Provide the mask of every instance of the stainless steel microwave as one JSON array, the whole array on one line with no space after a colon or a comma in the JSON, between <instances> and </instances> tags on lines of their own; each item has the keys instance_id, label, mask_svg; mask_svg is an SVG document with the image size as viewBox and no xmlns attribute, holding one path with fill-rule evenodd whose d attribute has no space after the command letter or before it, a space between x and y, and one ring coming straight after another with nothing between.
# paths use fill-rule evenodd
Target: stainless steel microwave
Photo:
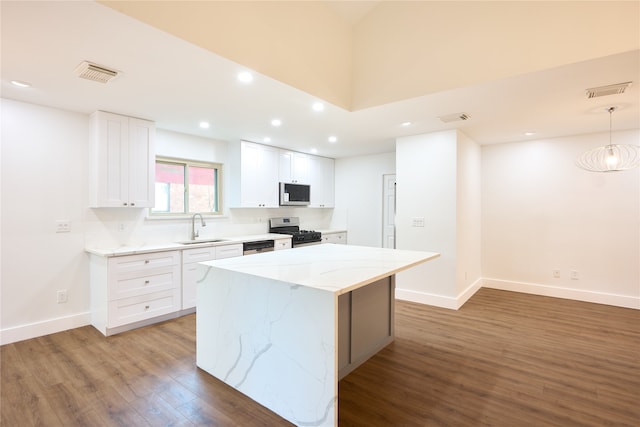
<instances>
[{"instance_id":1,"label":"stainless steel microwave","mask_svg":"<svg viewBox=\"0 0 640 427\"><path fill-rule=\"evenodd\" d=\"M289 183L279 182L279 202L280 206L305 206L310 204L310 185L293 183Z\"/></svg>"}]
</instances>

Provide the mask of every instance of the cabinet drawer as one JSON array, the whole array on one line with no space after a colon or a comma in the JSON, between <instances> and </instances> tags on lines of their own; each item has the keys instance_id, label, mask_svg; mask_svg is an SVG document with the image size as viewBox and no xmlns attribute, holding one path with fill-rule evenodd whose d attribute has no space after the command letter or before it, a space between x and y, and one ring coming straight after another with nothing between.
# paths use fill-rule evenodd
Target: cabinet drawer
<instances>
[{"instance_id":1,"label":"cabinet drawer","mask_svg":"<svg viewBox=\"0 0 640 427\"><path fill-rule=\"evenodd\" d=\"M109 327L112 328L147 319L174 312L179 310L179 294L177 289L173 289L164 291L133 297L116 300L109 303Z\"/></svg>"},{"instance_id":2,"label":"cabinet drawer","mask_svg":"<svg viewBox=\"0 0 640 427\"><path fill-rule=\"evenodd\" d=\"M243 244L234 244L232 245L227 245L219 246L215 247L216 251L215 255L215 259L220 259L233 257L242 256L243 254Z\"/></svg>"},{"instance_id":3,"label":"cabinet drawer","mask_svg":"<svg viewBox=\"0 0 640 427\"><path fill-rule=\"evenodd\" d=\"M325 243L346 244L347 242L347 234L345 233L330 233L328 234L323 234L322 237L322 242Z\"/></svg>"},{"instance_id":4,"label":"cabinet drawer","mask_svg":"<svg viewBox=\"0 0 640 427\"><path fill-rule=\"evenodd\" d=\"M274 250L277 250L288 249L292 247L292 244L291 239L286 238L288 239L279 239L274 241Z\"/></svg>"},{"instance_id":5,"label":"cabinet drawer","mask_svg":"<svg viewBox=\"0 0 640 427\"><path fill-rule=\"evenodd\" d=\"M167 251L165 252L160 252L144 254L115 257L109 258L109 267L117 276L121 273L135 271L143 272L160 267L178 265L180 264L180 251Z\"/></svg>"},{"instance_id":6,"label":"cabinet drawer","mask_svg":"<svg viewBox=\"0 0 640 427\"><path fill-rule=\"evenodd\" d=\"M179 270L177 266L170 266L154 269L143 273L139 272L121 273L110 290L109 300L113 300L147 294L155 292L174 288L179 281Z\"/></svg>"},{"instance_id":7,"label":"cabinet drawer","mask_svg":"<svg viewBox=\"0 0 640 427\"><path fill-rule=\"evenodd\" d=\"M199 262L211 260L215 259L216 255L216 247L212 246L210 247L187 249L182 251L183 256L182 260L183 264L186 264L194 262Z\"/></svg>"}]
</instances>

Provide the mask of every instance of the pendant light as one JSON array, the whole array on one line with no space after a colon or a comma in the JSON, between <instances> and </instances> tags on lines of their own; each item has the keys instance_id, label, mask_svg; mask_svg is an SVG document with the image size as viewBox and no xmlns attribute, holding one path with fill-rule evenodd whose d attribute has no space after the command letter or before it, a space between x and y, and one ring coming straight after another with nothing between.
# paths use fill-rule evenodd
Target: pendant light
<instances>
[{"instance_id":1,"label":"pendant light","mask_svg":"<svg viewBox=\"0 0 640 427\"><path fill-rule=\"evenodd\" d=\"M607 109L609 113L610 130L609 135L609 144L605 146L593 149L582 154L576 161L576 165L585 170L593 172L611 172L628 170L640 166L640 147L635 145L626 145L612 144L612 114L616 109L616 107L611 107Z\"/></svg>"}]
</instances>

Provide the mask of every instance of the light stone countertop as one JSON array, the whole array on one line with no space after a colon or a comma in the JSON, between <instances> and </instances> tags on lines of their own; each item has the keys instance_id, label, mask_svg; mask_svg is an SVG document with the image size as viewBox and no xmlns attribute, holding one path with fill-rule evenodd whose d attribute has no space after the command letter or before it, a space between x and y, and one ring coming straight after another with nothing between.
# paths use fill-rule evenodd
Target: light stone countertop
<instances>
[{"instance_id":1,"label":"light stone countertop","mask_svg":"<svg viewBox=\"0 0 640 427\"><path fill-rule=\"evenodd\" d=\"M345 229L317 229L314 231L317 231L324 235L327 234L345 233L348 231Z\"/></svg>"},{"instance_id":2,"label":"light stone countertop","mask_svg":"<svg viewBox=\"0 0 640 427\"><path fill-rule=\"evenodd\" d=\"M160 243L148 244L144 243L139 245L125 245L114 247L100 247L86 246L85 251L92 254L107 257L131 255L146 253L159 252L173 250L181 250L214 246L221 246L240 243L264 240L291 239L290 235L270 233L265 234L227 237L219 239L221 241L211 242L207 242L208 238L202 238L203 243L183 244L176 242Z\"/></svg>"},{"instance_id":3,"label":"light stone countertop","mask_svg":"<svg viewBox=\"0 0 640 427\"><path fill-rule=\"evenodd\" d=\"M322 244L264 253L255 255L202 262L205 266L281 281L286 283L330 291L340 295L419 264L439 257L440 253L333 244Z\"/></svg>"}]
</instances>

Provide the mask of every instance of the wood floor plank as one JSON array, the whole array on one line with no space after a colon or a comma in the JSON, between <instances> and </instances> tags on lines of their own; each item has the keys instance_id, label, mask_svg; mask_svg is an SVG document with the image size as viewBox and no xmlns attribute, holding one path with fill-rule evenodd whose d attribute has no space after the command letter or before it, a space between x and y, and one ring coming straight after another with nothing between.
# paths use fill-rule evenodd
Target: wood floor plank
<instances>
[{"instance_id":1,"label":"wood floor plank","mask_svg":"<svg viewBox=\"0 0 640 427\"><path fill-rule=\"evenodd\" d=\"M569 427L640 426L640 311L559 299L482 288L458 311L398 301L396 305L396 340L339 383L339 422L341 427L506 426L530 427L549 426ZM0 426L184 426L207 425L230 426L290 426L290 423L195 366L195 315L191 315L106 338L89 326L0 347Z\"/></svg>"},{"instance_id":2,"label":"wood floor plank","mask_svg":"<svg viewBox=\"0 0 640 427\"><path fill-rule=\"evenodd\" d=\"M340 425L377 425L376 418L393 411L396 425L446 425L446 420L456 423L449 425L588 426L616 425L625 426L640 426L640 359L640 311L487 289L481 289L461 310L453 311L398 301L396 319L396 341L340 382ZM353 400L361 408L376 408L372 411L352 410ZM367 390L377 390L381 388L388 390L383 395ZM423 412L411 406L430 408ZM460 411L467 416L453 415Z\"/></svg>"}]
</instances>

